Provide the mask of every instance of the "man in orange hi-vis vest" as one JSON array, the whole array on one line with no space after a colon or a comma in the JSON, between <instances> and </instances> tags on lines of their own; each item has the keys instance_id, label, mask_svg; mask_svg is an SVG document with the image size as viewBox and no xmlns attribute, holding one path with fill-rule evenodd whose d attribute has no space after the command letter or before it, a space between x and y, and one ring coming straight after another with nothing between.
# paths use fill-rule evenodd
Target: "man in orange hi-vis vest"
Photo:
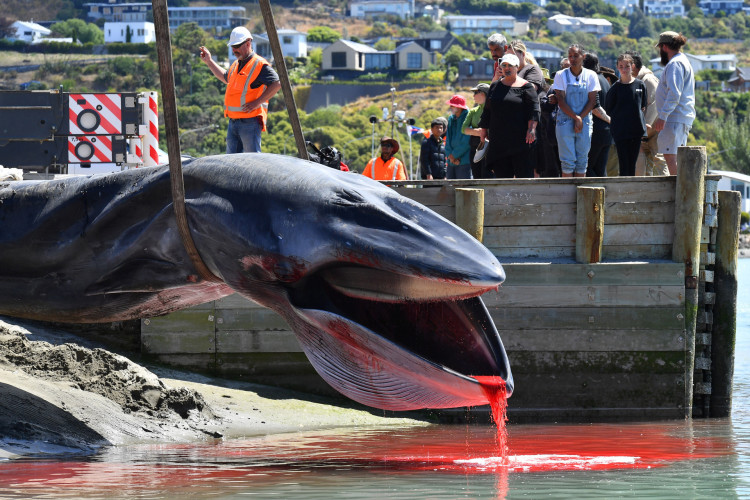
<instances>
[{"instance_id":1,"label":"man in orange hi-vis vest","mask_svg":"<svg viewBox=\"0 0 750 500\"><path fill-rule=\"evenodd\" d=\"M265 59L254 53L252 46L252 35L246 27L236 27L231 33L228 45L237 59L226 71L213 60L208 48L200 46L200 57L217 79L227 84L225 95L225 116L229 118L227 133L227 154L246 152L261 152L261 132L266 130L267 103L281 88L278 75Z\"/></svg>"},{"instance_id":2,"label":"man in orange hi-vis vest","mask_svg":"<svg viewBox=\"0 0 750 500\"><path fill-rule=\"evenodd\" d=\"M381 154L380 158L374 158L368 162L362 175L378 180L407 180L404 164L393 156L400 150L399 144L396 140L389 137L383 137L380 142Z\"/></svg>"}]
</instances>

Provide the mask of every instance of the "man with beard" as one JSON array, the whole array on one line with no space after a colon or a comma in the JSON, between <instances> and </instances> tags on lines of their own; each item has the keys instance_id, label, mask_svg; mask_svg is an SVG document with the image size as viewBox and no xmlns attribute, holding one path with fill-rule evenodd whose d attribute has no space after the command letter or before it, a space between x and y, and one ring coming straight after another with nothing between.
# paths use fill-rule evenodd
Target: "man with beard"
<instances>
[{"instance_id":1,"label":"man with beard","mask_svg":"<svg viewBox=\"0 0 750 500\"><path fill-rule=\"evenodd\" d=\"M200 46L200 57L217 79L228 85L225 94L224 115L229 118L226 153L261 152L261 132L266 130L267 103L281 88L279 77L266 60L255 53L252 47L252 35L246 27L237 27L231 32L228 44L237 59L226 72L212 59L210 51L204 46Z\"/></svg>"},{"instance_id":2,"label":"man with beard","mask_svg":"<svg viewBox=\"0 0 750 500\"><path fill-rule=\"evenodd\" d=\"M511 50L511 48L507 41L506 37L500 33L494 33L488 38L487 43L491 56L494 61L494 68L492 82L496 81L504 77L500 69L499 64L500 59L504 56L506 52Z\"/></svg>"},{"instance_id":3,"label":"man with beard","mask_svg":"<svg viewBox=\"0 0 750 500\"><path fill-rule=\"evenodd\" d=\"M664 155L670 175L677 175L677 148L686 144L689 131L696 116L695 107L695 82L693 70L687 58L681 51L687 40L683 35L672 31L661 32L656 48L660 49L661 63L665 67L656 91L655 103L658 115L652 126L654 131L658 132L658 152Z\"/></svg>"},{"instance_id":4,"label":"man with beard","mask_svg":"<svg viewBox=\"0 0 750 500\"><path fill-rule=\"evenodd\" d=\"M388 137L383 137L380 142L381 152L381 156L370 160L367 164L363 172L364 176L369 177L375 180L407 180L406 172L403 163L393 156L400 150L400 145L395 139Z\"/></svg>"}]
</instances>

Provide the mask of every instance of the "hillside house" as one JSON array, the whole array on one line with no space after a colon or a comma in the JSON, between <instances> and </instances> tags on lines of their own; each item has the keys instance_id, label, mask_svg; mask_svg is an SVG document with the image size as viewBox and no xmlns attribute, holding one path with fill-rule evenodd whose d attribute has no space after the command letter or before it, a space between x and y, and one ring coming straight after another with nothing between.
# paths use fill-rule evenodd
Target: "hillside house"
<instances>
[{"instance_id":1,"label":"hillside house","mask_svg":"<svg viewBox=\"0 0 750 500\"><path fill-rule=\"evenodd\" d=\"M527 34L529 30L528 22L517 21L515 17L507 15L447 15L442 18L443 23L449 31L457 35L472 33L484 34L489 35L493 33L500 32L513 37L522 36Z\"/></svg>"},{"instance_id":2,"label":"hillside house","mask_svg":"<svg viewBox=\"0 0 750 500\"><path fill-rule=\"evenodd\" d=\"M380 18L389 15L394 15L402 19L406 19L413 18L415 13L415 5L414 0L355 0L351 2L349 9L350 16L357 18Z\"/></svg>"},{"instance_id":3,"label":"hillside house","mask_svg":"<svg viewBox=\"0 0 750 500\"><path fill-rule=\"evenodd\" d=\"M136 43L140 44L154 42L156 41L155 28L153 22L141 21L132 21L128 22L105 22L103 29L104 35L104 43Z\"/></svg>"},{"instance_id":4,"label":"hillside house","mask_svg":"<svg viewBox=\"0 0 750 500\"><path fill-rule=\"evenodd\" d=\"M747 92L750 88L750 67L736 67L733 73L730 77L728 81L729 88L735 91L742 92Z\"/></svg>"},{"instance_id":5,"label":"hillside house","mask_svg":"<svg viewBox=\"0 0 750 500\"><path fill-rule=\"evenodd\" d=\"M574 17L558 14L548 18L547 27L553 35L559 35L566 32L583 32L593 34L599 38L612 34L612 23L604 19L592 18Z\"/></svg>"},{"instance_id":6,"label":"hillside house","mask_svg":"<svg viewBox=\"0 0 750 500\"><path fill-rule=\"evenodd\" d=\"M663 18L684 17L686 13L682 0L644 0L643 7L643 11L646 16L654 18Z\"/></svg>"},{"instance_id":7,"label":"hillside house","mask_svg":"<svg viewBox=\"0 0 750 500\"><path fill-rule=\"evenodd\" d=\"M23 21L14 21L10 27L12 33L15 29L15 35L8 38L13 41L17 40L29 43L37 43L51 34L51 30L31 21L27 22Z\"/></svg>"}]
</instances>

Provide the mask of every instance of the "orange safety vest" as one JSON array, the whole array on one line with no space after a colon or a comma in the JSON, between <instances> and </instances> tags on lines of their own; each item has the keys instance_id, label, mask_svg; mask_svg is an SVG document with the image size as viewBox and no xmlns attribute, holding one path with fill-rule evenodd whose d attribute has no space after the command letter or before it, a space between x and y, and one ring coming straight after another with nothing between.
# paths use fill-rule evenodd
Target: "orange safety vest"
<instances>
[{"instance_id":1,"label":"orange safety vest","mask_svg":"<svg viewBox=\"0 0 750 500\"><path fill-rule=\"evenodd\" d=\"M231 118L248 118L256 116L261 116L263 126L262 130L266 132L266 126L267 108L265 103L261 106L249 112L242 111L242 107L245 103L257 100L266 88L265 84L253 89L250 86L258 77L264 65L270 64L263 58L254 53L240 71L237 71L238 65L238 60L231 65L227 74L227 80L228 84L225 94L225 116Z\"/></svg>"},{"instance_id":2,"label":"orange safety vest","mask_svg":"<svg viewBox=\"0 0 750 500\"><path fill-rule=\"evenodd\" d=\"M382 158L378 157L369 161L362 175L375 179L373 180L407 180L406 174L403 164L397 159L393 157L386 162L383 162Z\"/></svg>"}]
</instances>

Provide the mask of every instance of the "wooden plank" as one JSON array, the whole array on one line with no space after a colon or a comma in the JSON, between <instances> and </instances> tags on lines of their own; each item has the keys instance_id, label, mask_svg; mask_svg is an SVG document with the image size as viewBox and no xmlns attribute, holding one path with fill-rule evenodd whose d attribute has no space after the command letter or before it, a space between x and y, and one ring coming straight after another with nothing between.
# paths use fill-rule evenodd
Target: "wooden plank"
<instances>
[{"instance_id":1,"label":"wooden plank","mask_svg":"<svg viewBox=\"0 0 750 500\"><path fill-rule=\"evenodd\" d=\"M610 201L608 197L605 206L605 225L612 224L630 224L637 223L642 224L665 223L674 223L674 203L665 201L643 202L616 202Z\"/></svg>"},{"instance_id":2,"label":"wooden plank","mask_svg":"<svg viewBox=\"0 0 750 500\"><path fill-rule=\"evenodd\" d=\"M166 365L178 367L193 371L204 372L213 372L215 365L215 353L197 354L161 354L154 356L155 360Z\"/></svg>"},{"instance_id":3,"label":"wooden plank","mask_svg":"<svg viewBox=\"0 0 750 500\"><path fill-rule=\"evenodd\" d=\"M256 375L262 374L280 376L290 374L303 374L310 375L314 374L314 369L303 353L217 353L216 370L220 373L229 373L237 375Z\"/></svg>"},{"instance_id":4,"label":"wooden plank","mask_svg":"<svg viewBox=\"0 0 750 500\"><path fill-rule=\"evenodd\" d=\"M291 352L303 352L293 331L274 331L274 332L250 330L243 331L219 331L216 335L216 353L257 353L264 352L268 353ZM247 327L251 328L255 325L246 325Z\"/></svg>"},{"instance_id":5,"label":"wooden plank","mask_svg":"<svg viewBox=\"0 0 750 500\"><path fill-rule=\"evenodd\" d=\"M488 308L501 307L579 307L584 305L618 307L659 306L676 306L684 304L684 286L674 286L636 285L632 286L620 285L601 285L582 286L558 285L530 286L521 285L517 286L502 287L497 291L490 291L481 296Z\"/></svg>"},{"instance_id":6,"label":"wooden plank","mask_svg":"<svg viewBox=\"0 0 750 500\"><path fill-rule=\"evenodd\" d=\"M244 309L225 309L216 311L217 325L215 330L220 331L247 330L250 329L257 331L283 331L290 330L290 328L284 319L272 310L265 308L246 308Z\"/></svg>"},{"instance_id":7,"label":"wooden plank","mask_svg":"<svg viewBox=\"0 0 750 500\"><path fill-rule=\"evenodd\" d=\"M485 238L485 244L490 251L500 260L519 259L549 260L560 259L573 259L575 251L575 247L571 245L567 246L558 246L521 248L505 247L488 245Z\"/></svg>"},{"instance_id":8,"label":"wooden plank","mask_svg":"<svg viewBox=\"0 0 750 500\"><path fill-rule=\"evenodd\" d=\"M671 244L674 231L674 224L668 223L663 224L614 224L606 225L604 231L604 245L628 245L657 244L662 245L667 244Z\"/></svg>"},{"instance_id":9,"label":"wooden plank","mask_svg":"<svg viewBox=\"0 0 750 500\"><path fill-rule=\"evenodd\" d=\"M548 226L561 225L575 225L575 203L560 204L546 203L535 203L533 204L485 205L485 226L525 226L536 224Z\"/></svg>"},{"instance_id":10,"label":"wooden plank","mask_svg":"<svg viewBox=\"0 0 750 500\"><path fill-rule=\"evenodd\" d=\"M509 410L533 409L537 410L545 408L560 410L560 415L564 415L566 410L597 410L602 411L624 409L640 409L647 414L655 410L679 410L684 400L684 377L679 373L650 374L646 373L610 373L602 374L589 372L558 373L514 374L517 389L509 400ZM619 412L613 412L615 416L619 416Z\"/></svg>"},{"instance_id":11,"label":"wooden plank","mask_svg":"<svg viewBox=\"0 0 750 500\"><path fill-rule=\"evenodd\" d=\"M520 377L524 374L537 374L546 373L559 374L562 378L574 373L602 375L627 373L660 374L684 374L685 351L644 351L622 352L580 352L536 351L515 351L508 354L514 376Z\"/></svg>"},{"instance_id":12,"label":"wooden plank","mask_svg":"<svg viewBox=\"0 0 750 500\"><path fill-rule=\"evenodd\" d=\"M490 308L489 311L498 329L536 330L541 329L579 329L616 330L626 326L632 330L684 329L684 306L656 307L630 307L626 308L604 307L538 307L533 305L529 307L505 307L501 306Z\"/></svg>"},{"instance_id":13,"label":"wooden plank","mask_svg":"<svg viewBox=\"0 0 750 500\"><path fill-rule=\"evenodd\" d=\"M684 281L684 266L680 264L671 262L660 263L616 263L578 264L520 263L501 263L506 274L506 279L502 286L559 284L564 283L568 285L661 285L665 286L674 285L682 285Z\"/></svg>"},{"instance_id":14,"label":"wooden plank","mask_svg":"<svg viewBox=\"0 0 750 500\"><path fill-rule=\"evenodd\" d=\"M455 188L452 186L447 186L418 188L402 189L397 190L398 193L422 204L428 207L437 206L454 206L455 202Z\"/></svg>"},{"instance_id":15,"label":"wooden plank","mask_svg":"<svg viewBox=\"0 0 750 500\"><path fill-rule=\"evenodd\" d=\"M675 326L673 330L634 330L625 328L614 330L556 330L551 329L533 330L529 329L525 330L512 329L508 330L498 330L508 354L520 351L549 351L552 345L557 352L626 351L682 351L685 347L684 332Z\"/></svg>"},{"instance_id":16,"label":"wooden plank","mask_svg":"<svg viewBox=\"0 0 750 500\"><path fill-rule=\"evenodd\" d=\"M210 333L184 330L169 332L141 332L141 348L145 353L152 354L182 354L205 353L213 353L215 350L215 335L212 330Z\"/></svg>"},{"instance_id":17,"label":"wooden plank","mask_svg":"<svg viewBox=\"0 0 750 500\"><path fill-rule=\"evenodd\" d=\"M198 332L213 335L215 326L215 320L213 308L209 310L202 307L196 308L189 308L166 315L162 316L144 319L141 326L142 334L170 333L187 331Z\"/></svg>"},{"instance_id":18,"label":"wooden plank","mask_svg":"<svg viewBox=\"0 0 750 500\"><path fill-rule=\"evenodd\" d=\"M576 230L575 236L576 254L576 261L587 264L600 262L602 257L602 246L604 227L604 210L605 190L601 187L594 187L578 186L577 191Z\"/></svg>"},{"instance_id":19,"label":"wooden plank","mask_svg":"<svg viewBox=\"0 0 750 500\"><path fill-rule=\"evenodd\" d=\"M532 249L537 248L569 246L575 248L575 224L570 226L530 227L485 227L484 236L484 244L489 248L527 248Z\"/></svg>"},{"instance_id":20,"label":"wooden plank","mask_svg":"<svg viewBox=\"0 0 750 500\"><path fill-rule=\"evenodd\" d=\"M672 249L672 244L645 244L643 245L603 245L603 252L604 260L635 260L639 259L656 260L667 259L671 257Z\"/></svg>"}]
</instances>

